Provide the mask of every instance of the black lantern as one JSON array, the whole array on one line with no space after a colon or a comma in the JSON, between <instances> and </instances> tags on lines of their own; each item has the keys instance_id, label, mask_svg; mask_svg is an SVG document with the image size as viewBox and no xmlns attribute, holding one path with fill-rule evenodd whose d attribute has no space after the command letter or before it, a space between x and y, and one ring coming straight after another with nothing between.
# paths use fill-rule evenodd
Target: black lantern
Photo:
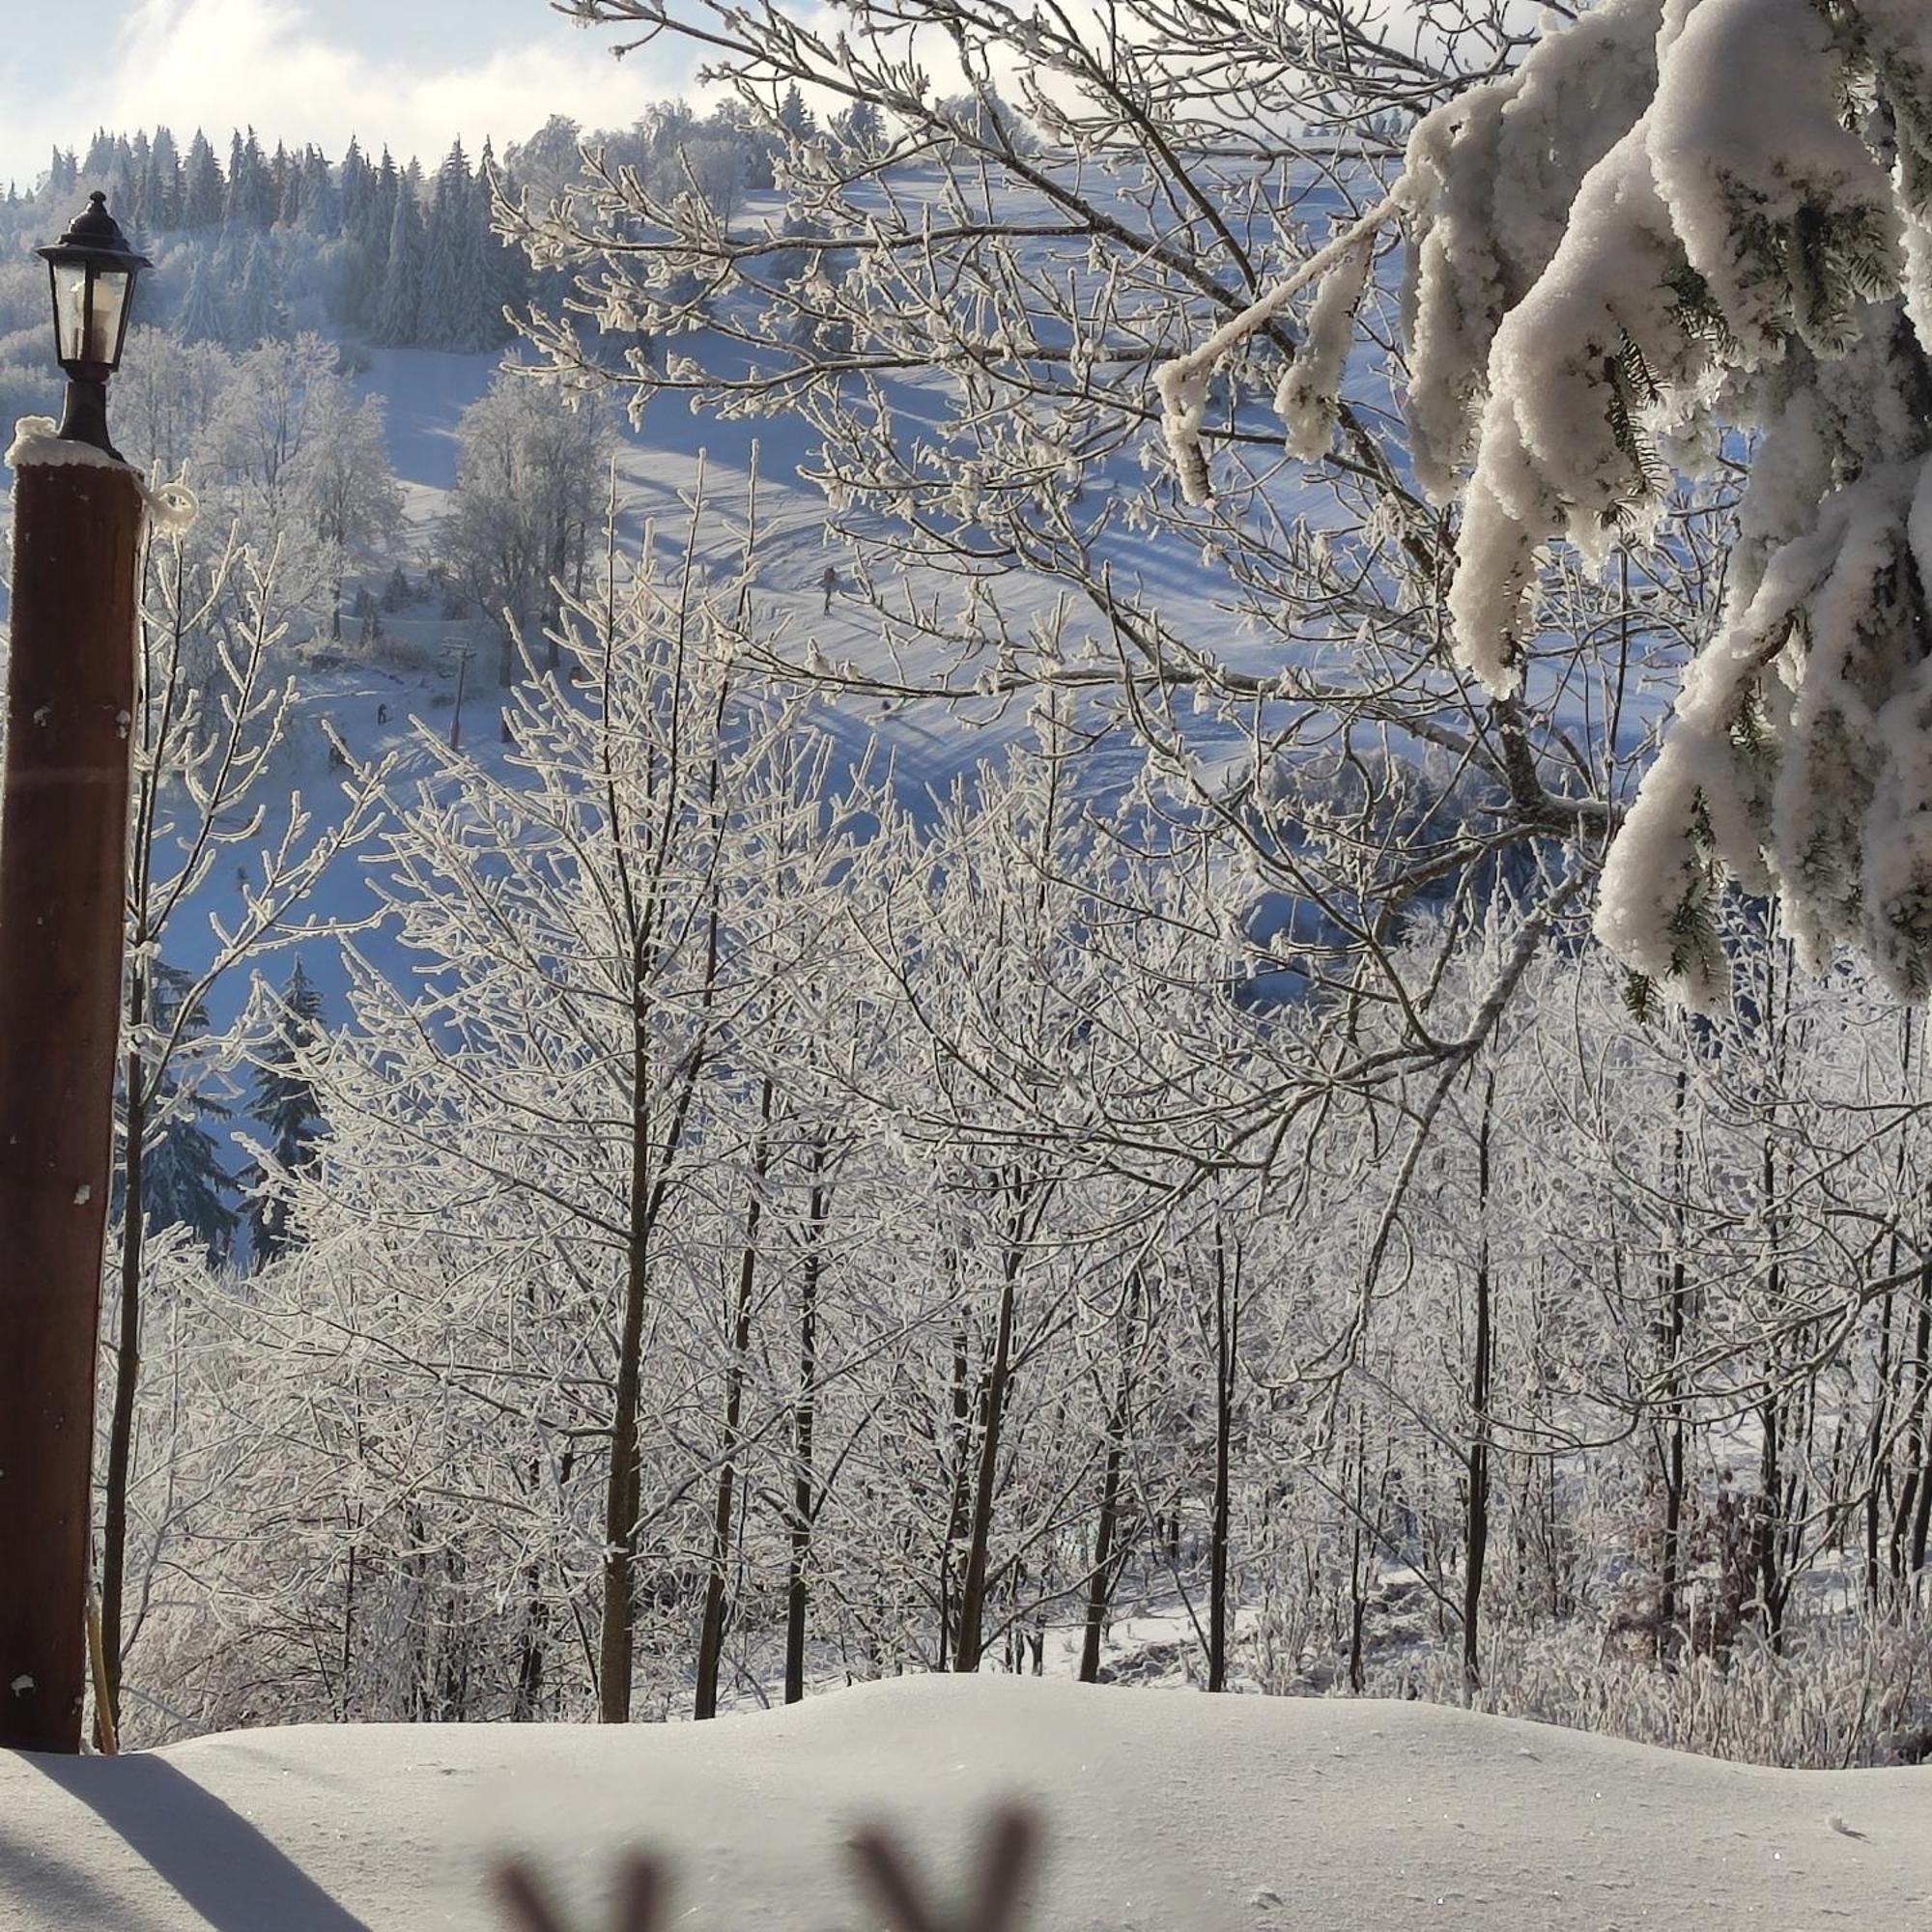
<instances>
[{"instance_id":1,"label":"black lantern","mask_svg":"<svg viewBox=\"0 0 1932 1932\"><path fill-rule=\"evenodd\" d=\"M36 250L49 265L58 360L70 379L60 438L85 442L118 457L107 436L105 402L107 382L121 362L135 279L151 262L131 249L123 231L105 208L105 195L98 190L57 243Z\"/></svg>"}]
</instances>

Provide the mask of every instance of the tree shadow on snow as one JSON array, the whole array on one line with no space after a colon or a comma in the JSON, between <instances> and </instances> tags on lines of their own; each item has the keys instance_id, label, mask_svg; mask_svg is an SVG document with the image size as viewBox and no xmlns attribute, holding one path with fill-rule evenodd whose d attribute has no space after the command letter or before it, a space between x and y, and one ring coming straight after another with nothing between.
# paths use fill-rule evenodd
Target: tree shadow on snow
<instances>
[{"instance_id":1,"label":"tree shadow on snow","mask_svg":"<svg viewBox=\"0 0 1932 1932\"><path fill-rule=\"evenodd\" d=\"M217 1932L370 1932L365 1922L342 1907L290 1858L235 1810L161 1758L137 1754L111 1759L22 1758L99 1818Z\"/></svg>"}]
</instances>

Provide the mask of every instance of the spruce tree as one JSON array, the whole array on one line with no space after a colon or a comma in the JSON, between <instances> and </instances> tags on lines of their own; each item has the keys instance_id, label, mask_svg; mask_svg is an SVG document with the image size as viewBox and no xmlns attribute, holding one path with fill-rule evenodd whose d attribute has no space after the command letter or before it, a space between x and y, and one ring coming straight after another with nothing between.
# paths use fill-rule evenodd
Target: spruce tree
<instances>
[{"instance_id":1,"label":"spruce tree","mask_svg":"<svg viewBox=\"0 0 1932 1932\"><path fill-rule=\"evenodd\" d=\"M356 140L352 136L337 174L336 184L340 217L345 232L353 236L359 227L365 213L374 185L372 171Z\"/></svg>"},{"instance_id":2,"label":"spruce tree","mask_svg":"<svg viewBox=\"0 0 1932 1932\"><path fill-rule=\"evenodd\" d=\"M494 223L494 198L499 185L497 169L490 143L485 141L474 190L476 204L474 218L480 260L482 313L478 347L494 347L505 337L504 310L519 310L528 298L528 260L524 251L497 234Z\"/></svg>"},{"instance_id":3,"label":"spruce tree","mask_svg":"<svg viewBox=\"0 0 1932 1932\"><path fill-rule=\"evenodd\" d=\"M300 172L299 157L290 154L284 142L278 142L269 164L269 187L266 198L272 210L271 221L277 225L293 225L298 216L300 205Z\"/></svg>"},{"instance_id":4,"label":"spruce tree","mask_svg":"<svg viewBox=\"0 0 1932 1932\"><path fill-rule=\"evenodd\" d=\"M221 223L224 201L224 182L213 151L203 132L197 129L192 139L184 172L181 212L181 226L191 231L208 230Z\"/></svg>"},{"instance_id":5,"label":"spruce tree","mask_svg":"<svg viewBox=\"0 0 1932 1932\"><path fill-rule=\"evenodd\" d=\"M96 129L79 170L90 183L105 184L113 171L116 157L114 137L104 128Z\"/></svg>"},{"instance_id":6,"label":"spruce tree","mask_svg":"<svg viewBox=\"0 0 1932 1932\"><path fill-rule=\"evenodd\" d=\"M886 130L883 117L876 105L867 99L860 99L832 120L829 129L841 146L864 153L871 152L883 143Z\"/></svg>"},{"instance_id":7,"label":"spruce tree","mask_svg":"<svg viewBox=\"0 0 1932 1932\"><path fill-rule=\"evenodd\" d=\"M310 1162L323 1122L313 1086L301 1068L300 1055L318 1037L323 1000L298 960L281 994L273 1036L261 1058L250 1111L269 1132L270 1153L281 1175L299 1173ZM252 1249L258 1266L286 1251L291 1242L287 1198L259 1168L250 1172L257 1188L251 1211Z\"/></svg>"},{"instance_id":8,"label":"spruce tree","mask_svg":"<svg viewBox=\"0 0 1932 1932\"><path fill-rule=\"evenodd\" d=\"M393 216L386 244L382 279L374 293L370 328L375 341L387 346L410 346L419 341L423 236L415 197L407 177L397 179Z\"/></svg>"},{"instance_id":9,"label":"spruce tree","mask_svg":"<svg viewBox=\"0 0 1932 1932\"><path fill-rule=\"evenodd\" d=\"M171 1068L157 1084L150 1104L150 1118L159 1123L152 1128L142 1161L143 1218L150 1233L177 1226L191 1229L214 1263L226 1257L240 1219L229 1199L236 1183L221 1162L221 1141L208 1123L231 1119L231 1109L198 1093L185 1096L179 1073ZM173 1025L192 976L179 968L157 963L155 975L156 1022L163 1032ZM185 1015L180 1037L185 1044L206 1033L206 1015L198 1008Z\"/></svg>"},{"instance_id":10,"label":"spruce tree","mask_svg":"<svg viewBox=\"0 0 1932 1932\"><path fill-rule=\"evenodd\" d=\"M269 244L259 235L251 241L236 304L231 334L235 347L246 349L265 339L280 339L288 334L289 321L277 262Z\"/></svg>"},{"instance_id":11,"label":"spruce tree","mask_svg":"<svg viewBox=\"0 0 1932 1932\"><path fill-rule=\"evenodd\" d=\"M781 127L791 136L798 139L808 138L818 130L816 117L807 103L797 83L791 82L781 100L777 118Z\"/></svg>"},{"instance_id":12,"label":"spruce tree","mask_svg":"<svg viewBox=\"0 0 1932 1932\"><path fill-rule=\"evenodd\" d=\"M159 126L155 132L149 154L149 177L144 195L148 210L148 219L157 231L171 231L181 224L182 162L174 137L167 127Z\"/></svg>"},{"instance_id":13,"label":"spruce tree","mask_svg":"<svg viewBox=\"0 0 1932 1932\"><path fill-rule=\"evenodd\" d=\"M233 137L225 213L230 224L263 230L271 225L278 212L276 183L252 127Z\"/></svg>"},{"instance_id":14,"label":"spruce tree","mask_svg":"<svg viewBox=\"0 0 1932 1932\"><path fill-rule=\"evenodd\" d=\"M231 226L239 226L245 218L244 211L248 195L247 172L248 163L242 133L236 130L232 132L222 213L224 222Z\"/></svg>"},{"instance_id":15,"label":"spruce tree","mask_svg":"<svg viewBox=\"0 0 1932 1932\"><path fill-rule=\"evenodd\" d=\"M361 260L356 274L351 317L355 325L376 337L377 322L386 282L391 234L395 224L401 182L390 154L384 148L379 165L373 170L355 235Z\"/></svg>"},{"instance_id":16,"label":"spruce tree","mask_svg":"<svg viewBox=\"0 0 1932 1932\"><path fill-rule=\"evenodd\" d=\"M339 189L325 155L318 148L308 147L301 156L298 222L303 231L319 238L329 239L341 234L343 222Z\"/></svg>"},{"instance_id":17,"label":"spruce tree","mask_svg":"<svg viewBox=\"0 0 1932 1932\"><path fill-rule=\"evenodd\" d=\"M220 307L215 295L208 248L196 247L192 251L188 275L175 322L176 330L189 343L219 340L223 333Z\"/></svg>"},{"instance_id":18,"label":"spruce tree","mask_svg":"<svg viewBox=\"0 0 1932 1932\"><path fill-rule=\"evenodd\" d=\"M137 131L131 142L123 144L128 150L125 163L118 165L116 185L109 197L122 212L120 216L124 229L131 234L133 227L149 228L155 224L150 203L152 159L152 150L146 131Z\"/></svg>"},{"instance_id":19,"label":"spruce tree","mask_svg":"<svg viewBox=\"0 0 1932 1932\"><path fill-rule=\"evenodd\" d=\"M460 140L455 142L439 170L423 234L421 285L418 299L418 339L425 346L439 348L466 348L464 310L477 299L476 290L464 288L464 231L469 227L471 178Z\"/></svg>"}]
</instances>

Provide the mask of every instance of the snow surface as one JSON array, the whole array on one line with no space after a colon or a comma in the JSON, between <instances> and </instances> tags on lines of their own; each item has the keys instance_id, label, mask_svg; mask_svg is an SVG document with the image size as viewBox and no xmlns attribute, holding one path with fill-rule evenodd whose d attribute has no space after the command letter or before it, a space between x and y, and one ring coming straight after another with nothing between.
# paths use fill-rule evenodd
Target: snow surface
<instances>
[{"instance_id":1,"label":"snow surface","mask_svg":"<svg viewBox=\"0 0 1932 1932\"><path fill-rule=\"evenodd\" d=\"M1049 1839L1035 1926L1045 1932L1222 1928L1631 1928L1924 1924L1932 1903L1932 1774L1917 1771L1798 1773L1753 1769L1419 1704L1205 1696L985 1677L897 1679L711 1724L606 1729L540 1726L304 1727L226 1735L117 1761L0 1755L0 1922L12 1931L398 1932L494 1925L484 1874L507 1849L526 1851L587 1926L615 1852L638 1844L670 1853L680 1875L671 1917L678 1925L857 1932L839 1847L855 1824L885 1820L942 1870L956 1867L989 1804L1009 1797L1037 1801Z\"/></svg>"}]
</instances>

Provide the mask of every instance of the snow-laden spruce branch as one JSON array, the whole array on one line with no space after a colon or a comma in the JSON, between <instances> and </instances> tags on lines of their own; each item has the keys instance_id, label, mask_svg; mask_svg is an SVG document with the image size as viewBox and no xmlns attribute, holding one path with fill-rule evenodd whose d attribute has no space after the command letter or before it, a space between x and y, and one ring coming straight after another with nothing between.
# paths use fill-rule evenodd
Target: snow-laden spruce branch
<instances>
[{"instance_id":1,"label":"snow-laden spruce branch","mask_svg":"<svg viewBox=\"0 0 1932 1932\"><path fill-rule=\"evenodd\" d=\"M1771 894L1814 966L1840 941L1859 947L1907 998L1932 989L1932 692L1925 586L1932 558L1927 455L1932 437L1932 14L1903 0L1824 9L1806 0L1605 0L1543 39L1515 71L1435 108L1410 134L1403 175L1370 222L1399 215L1409 234L1407 412L1417 477L1434 498L1461 508L1448 603L1456 660L1499 697L1521 692L1553 611L1542 606L1547 546L1562 539L1594 567L1657 538L1675 475L1735 463L1745 473L1724 618L1684 684L1676 722L1608 862L1597 929L1633 966L1694 1006L1719 1001L1727 976L1712 910L1728 878ZM1208 372L1310 282L1326 277L1311 312L1328 329L1357 299L1359 224L1159 377L1177 469L1190 501L1208 494L1201 440ZM1290 412L1296 454L1322 441Z\"/></svg>"}]
</instances>

